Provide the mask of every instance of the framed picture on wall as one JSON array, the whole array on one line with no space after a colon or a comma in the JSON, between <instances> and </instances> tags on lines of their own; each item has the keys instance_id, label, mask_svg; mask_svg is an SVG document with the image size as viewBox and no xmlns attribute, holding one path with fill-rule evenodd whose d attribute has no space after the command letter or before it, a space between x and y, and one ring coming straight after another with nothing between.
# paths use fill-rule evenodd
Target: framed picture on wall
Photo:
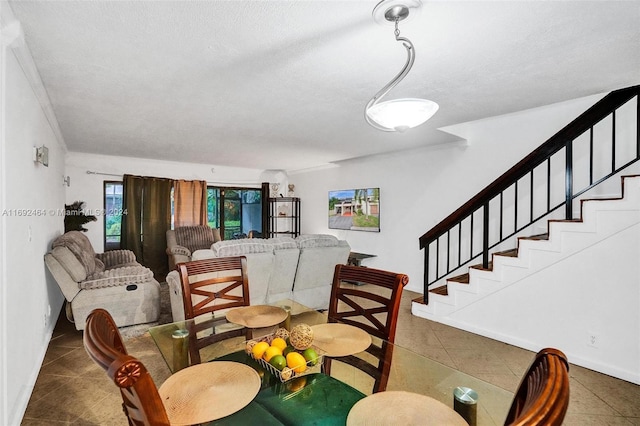
<instances>
[{"instance_id":1,"label":"framed picture on wall","mask_svg":"<svg viewBox=\"0 0 640 426\"><path fill-rule=\"evenodd\" d=\"M330 229L337 229L359 231L380 232L380 188L361 188L359 189L353 189L329 191L329 195L328 200L329 204L328 219Z\"/></svg>"}]
</instances>

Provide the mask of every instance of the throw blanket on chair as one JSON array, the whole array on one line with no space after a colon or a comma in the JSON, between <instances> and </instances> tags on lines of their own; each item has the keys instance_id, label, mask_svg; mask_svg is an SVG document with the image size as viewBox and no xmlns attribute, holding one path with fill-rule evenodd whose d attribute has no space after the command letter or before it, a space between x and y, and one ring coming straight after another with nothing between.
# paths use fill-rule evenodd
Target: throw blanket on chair
<instances>
[{"instance_id":1,"label":"throw blanket on chair","mask_svg":"<svg viewBox=\"0 0 640 426\"><path fill-rule=\"evenodd\" d=\"M88 276L92 275L97 272L102 272L104 269L104 265L100 260L96 258L95 253L88 238L81 231L69 231L56 239L52 244L52 249L60 246L68 248L83 266L85 269Z\"/></svg>"}]
</instances>

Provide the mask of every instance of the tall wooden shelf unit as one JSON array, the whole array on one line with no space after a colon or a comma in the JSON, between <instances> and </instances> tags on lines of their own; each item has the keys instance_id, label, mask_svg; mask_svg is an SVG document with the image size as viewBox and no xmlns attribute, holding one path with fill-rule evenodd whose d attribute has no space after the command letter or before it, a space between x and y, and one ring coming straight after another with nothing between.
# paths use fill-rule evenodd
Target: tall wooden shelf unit
<instances>
[{"instance_id":1,"label":"tall wooden shelf unit","mask_svg":"<svg viewBox=\"0 0 640 426\"><path fill-rule=\"evenodd\" d=\"M281 197L277 198L269 198L269 237L289 236L294 238L300 235L300 198L296 197Z\"/></svg>"}]
</instances>

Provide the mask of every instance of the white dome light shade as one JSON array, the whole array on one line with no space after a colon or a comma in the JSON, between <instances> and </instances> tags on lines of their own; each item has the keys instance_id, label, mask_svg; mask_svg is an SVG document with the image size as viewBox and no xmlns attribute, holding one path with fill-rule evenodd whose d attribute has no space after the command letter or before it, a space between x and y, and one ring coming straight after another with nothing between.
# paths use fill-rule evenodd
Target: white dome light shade
<instances>
[{"instance_id":1,"label":"white dome light shade","mask_svg":"<svg viewBox=\"0 0 640 426\"><path fill-rule=\"evenodd\" d=\"M439 108L438 104L429 100L414 98L401 98L378 103L370 107L366 112L367 116L373 121L382 127L392 130L402 132L408 129L421 125L433 116Z\"/></svg>"}]
</instances>

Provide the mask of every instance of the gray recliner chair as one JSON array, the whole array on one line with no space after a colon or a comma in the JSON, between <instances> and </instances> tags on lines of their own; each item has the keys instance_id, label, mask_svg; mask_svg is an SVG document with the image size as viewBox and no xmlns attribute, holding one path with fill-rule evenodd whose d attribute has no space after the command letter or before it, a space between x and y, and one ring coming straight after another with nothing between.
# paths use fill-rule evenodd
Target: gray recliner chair
<instances>
[{"instance_id":1,"label":"gray recliner chair","mask_svg":"<svg viewBox=\"0 0 640 426\"><path fill-rule=\"evenodd\" d=\"M78 330L84 329L86 318L93 309L102 308L108 311L114 319L118 327L153 322L158 320L160 313L160 285L154 278L151 270L138 263L133 252L128 250L115 250L96 254L87 237L80 231L69 231L52 242L52 250L45 255L45 263L59 286L67 302L67 317L73 322Z\"/></svg>"},{"instance_id":2,"label":"gray recliner chair","mask_svg":"<svg viewBox=\"0 0 640 426\"><path fill-rule=\"evenodd\" d=\"M175 270L175 264L191 261L192 254L197 250L206 249L210 249L215 242L221 241L219 229L210 227L206 225L198 225L194 226L186 226L178 227L174 230L169 230L166 232L167 246L166 252L169 258L169 271Z\"/></svg>"}]
</instances>

